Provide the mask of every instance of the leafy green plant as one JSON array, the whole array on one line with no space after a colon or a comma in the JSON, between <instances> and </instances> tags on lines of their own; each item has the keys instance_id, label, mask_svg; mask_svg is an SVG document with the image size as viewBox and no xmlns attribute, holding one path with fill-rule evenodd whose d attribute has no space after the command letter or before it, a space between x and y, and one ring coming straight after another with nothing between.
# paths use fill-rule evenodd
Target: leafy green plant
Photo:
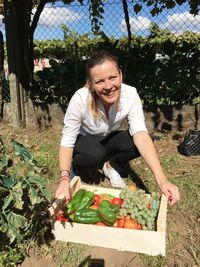
<instances>
[{"instance_id":1,"label":"leafy green plant","mask_svg":"<svg viewBox=\"0 0 200 267\"><path fill-rule=\"evenodd\" d=\"M1 259L6 265L6 258L11 262L20 262L24 257L22 248L22 244L30 240L41 242L51 238L51 225L48 213L48 207L50 200L50 195L41 176L43 170L32 157L28 150L21 144L14 140L11 140L10 147L6 148L2 139L0 137L0 251Z\"/></svg>"},{"instance_id":2,"label":"leafy green plant","mask_svg":"<svg viewBox=\"0 0 200 267\"><path fill-rule=\"evenodd\" d=\"M200 53L200 34L187 31L177 36L166 29L161 29L153 22L149 28L150 34L145 37L132 35L130 52L128 58L126 53L128 44L127 37L122 37L118 39L106 36L101 33L95 36L90 33L82 35L72 31L64 25L62 27L64 34L64 40L57 40L35 41L35 56L38 58L54 58L50 62L51 68L35 73L35 84L31 96L36 102L57 103L65 107L72 95L76 90L84 85L85 79L85 62L93 50L103 49L109 51L118 57L119 62L123 72L124 82L136 87L145 105L174 105L193 104L199 101L200 75L199 61Z\"/></svg>"}]
</instances>

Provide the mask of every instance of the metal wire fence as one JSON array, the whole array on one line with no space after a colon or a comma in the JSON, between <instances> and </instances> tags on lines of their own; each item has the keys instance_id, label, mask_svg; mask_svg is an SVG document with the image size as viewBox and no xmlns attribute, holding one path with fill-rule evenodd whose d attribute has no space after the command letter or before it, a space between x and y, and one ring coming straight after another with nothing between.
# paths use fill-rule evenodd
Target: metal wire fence
<instances>
[{"instance_id":1,"label":"metal wire fence","mask_svg":"<svg viewBox=\"0 0 200 267\"><path fill-rule=\"evenodd\" d=\"M50 39L63 39L62 23L65 25L71 30L80 34L91 32L91 23L89 11L89 4L80 5L78 1L74 1L71 5L65 5L59 2L53 5L46 5L41 15L35 34L35 39L43 40ZM178 5L172 9L163 10L161 14L154 16L152 16L150 12L151 8L145 5L137 15L133 9L133 1L127 1L128 5L129 16L132 34L144 36L148 35L151 22L155 23L162 29L167 29L173 33L178 34L187 31L200 32L200 15L195 17L189 13L187 4ZM106 1L104 5L104 13L102 14L100 30L104 32L108 36L113 36L118 39L122 36L127 36L127 32L122 1L114 1ZM134 4L138 2L135 0Z\"/></svg>"},{"instance_id":2,"label":"metal wire fence","mask_svg":"<svg viewBox=\"0 0 200 267\"><path fill-rule=\"evenodd\" d=\"M42 12L41 16L34 35L34 40L45 40L54 39L63 40L64 34L62 25L64 25L71 31L81 35L84 34L92 33L92 29L89 8L89 4L85 4L81 5L78 1L75 1L69 5L64 5L60 0L54 4L47 4ZM164 10L160 15L152 16L150 12L150 7L143 7L141 11L137 14L133 10L133 1L127 1L128 7L131 30L131 35L148 36L151 23L153 22L157 24L160 29L166 29L175 34L180 34L186 31L188 31L200 33L200 15L195 17L189 14L187 3L180 6L178 4L175 8ZM100 30L105 33L108 38L112 36L117 39L123 36L127 36L127 31L122 1L106 1L104 5L104 12L100 21ZM39 59L35 61L35 71L49 66L48 59ZM5 81L3 91L3 96L6 101L10 101L10 97L8 85ZM33 14L34 16L35 9L34 8ZM138 2L135 0L134 4Z\"/></svg>"}]
</instances>

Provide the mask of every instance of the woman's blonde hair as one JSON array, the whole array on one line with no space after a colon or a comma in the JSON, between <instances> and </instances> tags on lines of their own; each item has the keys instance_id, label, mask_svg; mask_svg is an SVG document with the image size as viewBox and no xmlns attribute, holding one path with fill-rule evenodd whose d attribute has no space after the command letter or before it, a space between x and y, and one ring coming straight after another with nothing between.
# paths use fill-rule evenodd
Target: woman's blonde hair
<instances>
[{"instance_id":1,"label":"woman's blonde hair","mask_svg":"<svg viewBox=\"0 0 200 267\"><path fill-rule=\"evenodd\" d=\"M96 51L92 53L92 54L88 60L86 66L86 85L85 85L88 89L90 93L90 98L88 102L89 107L92 113L95 118L99 117L100 115L97 104L97 95L95 91L92 87L92 81L90 75L90 70L97 65L99 65L105 62L105 61L109 61L113 62L116 66L119 72L121 71L119 65L117 57L114 56L108 52L103 50L99 50L101 51Z\"/></svg>"}]
</instances>

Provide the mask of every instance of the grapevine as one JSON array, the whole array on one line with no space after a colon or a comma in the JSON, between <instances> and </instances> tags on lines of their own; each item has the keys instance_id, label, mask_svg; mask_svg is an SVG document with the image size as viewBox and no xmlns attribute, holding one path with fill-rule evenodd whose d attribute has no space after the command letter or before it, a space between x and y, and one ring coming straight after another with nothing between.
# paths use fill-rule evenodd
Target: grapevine
<instances>
[{"instance_id":1,"label":"grapevine","mask_svg":"<svg viewBox=\"0 0 200 267\"><path fill-rule=\"evenodd\" d=\"M132 192L128 187L129 186L125 186L122 190L119 197L123 199L123 203L120 209L119 214L120 217L124 217L128 215L133 219L136 220L138 224L142 225L142 229L145 230L155 230L156 226L155 224L157 215L158 213L160 202L160 193L155 193L154 191L151 195L147 195L144 190L140 189L136 192Z\"/></svg>"}]
</instances>

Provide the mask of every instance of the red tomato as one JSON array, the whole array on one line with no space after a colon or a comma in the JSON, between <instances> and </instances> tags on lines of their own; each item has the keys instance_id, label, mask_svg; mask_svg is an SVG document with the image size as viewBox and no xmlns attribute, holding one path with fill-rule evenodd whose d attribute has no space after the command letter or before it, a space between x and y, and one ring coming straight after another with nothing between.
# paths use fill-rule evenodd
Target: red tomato
<instances>
[{"instance_id":1,"label":"red tomato","mask_svg":"<svg viewBox=\"0 0 200 267\"><path fill-rule=\"evenodd\" d=\"M124 201L120 198L115 197L115 198L112 199L111 202L113 205L118 204L121 208L121 206L123 202Z\"/></svg>"},{"instance_id":2,"label":"red tomato","mask_svg":"<svg viewBox=\"0 0 200 267\"><path fill-rule=\"evenodd\" d=\"M108 226L102 222L99 222L94 225L101 226Z\"/></svg>"},{"instance_id":3,"label":"red tomato","mask_svg":"<svg viewBox=\"0 0 200 267\"><path fill-rule=\"evenodd\" d=\"M101 198L98 194L95 194L94 204L95 206L99 206Z\"/></svg>"},{"instance_id":4,"label":"red tomato","mask_svg":"<svg viewBox=\"0 0 200 267\"><path fill-rule=\"evenodd\" d=\"M148 210L149 209L151 208L151 204L149 202L147 205Z\"/></svg>"},{"instance_id":5,"label":"red tomato","mask_svg":"<svg viewBox=\"0 0 200 267\"><path fill-rule=\"evenodd\" d=\"M56 219L56 221L66 222L69 220L62 215L64 214L57 214Z\"/></svg>"},{"instance_id":6,"label":"red tomato","mask_svg":"<svg viewBox=\"0 0 200 267\"><path fill-rule=\"evenodd\" d=\"M117 227L120 228L124 228L125 219L119 219L117 222Z\"/></svg>"},{"instance_id":7,"label":"red tomato","mask_svg":"<svg viewBox=\"0 0 200 267\"><path fill-rule=\"evenodd\" d=\"M135 220L131 219L126 219L124 223L124 228L131 229L137 229L138 231L138 224Z\"/></svg>"},{"instance_id":8,"label":"red tomato","mask_svg":"<svg viewBox=\"0 0 200 267\"><path fill-rule=\"evenodd\" d=\"M138 230L142 230L142 225L138 224L137 228Z\"/></svg>"}]
</instances>

